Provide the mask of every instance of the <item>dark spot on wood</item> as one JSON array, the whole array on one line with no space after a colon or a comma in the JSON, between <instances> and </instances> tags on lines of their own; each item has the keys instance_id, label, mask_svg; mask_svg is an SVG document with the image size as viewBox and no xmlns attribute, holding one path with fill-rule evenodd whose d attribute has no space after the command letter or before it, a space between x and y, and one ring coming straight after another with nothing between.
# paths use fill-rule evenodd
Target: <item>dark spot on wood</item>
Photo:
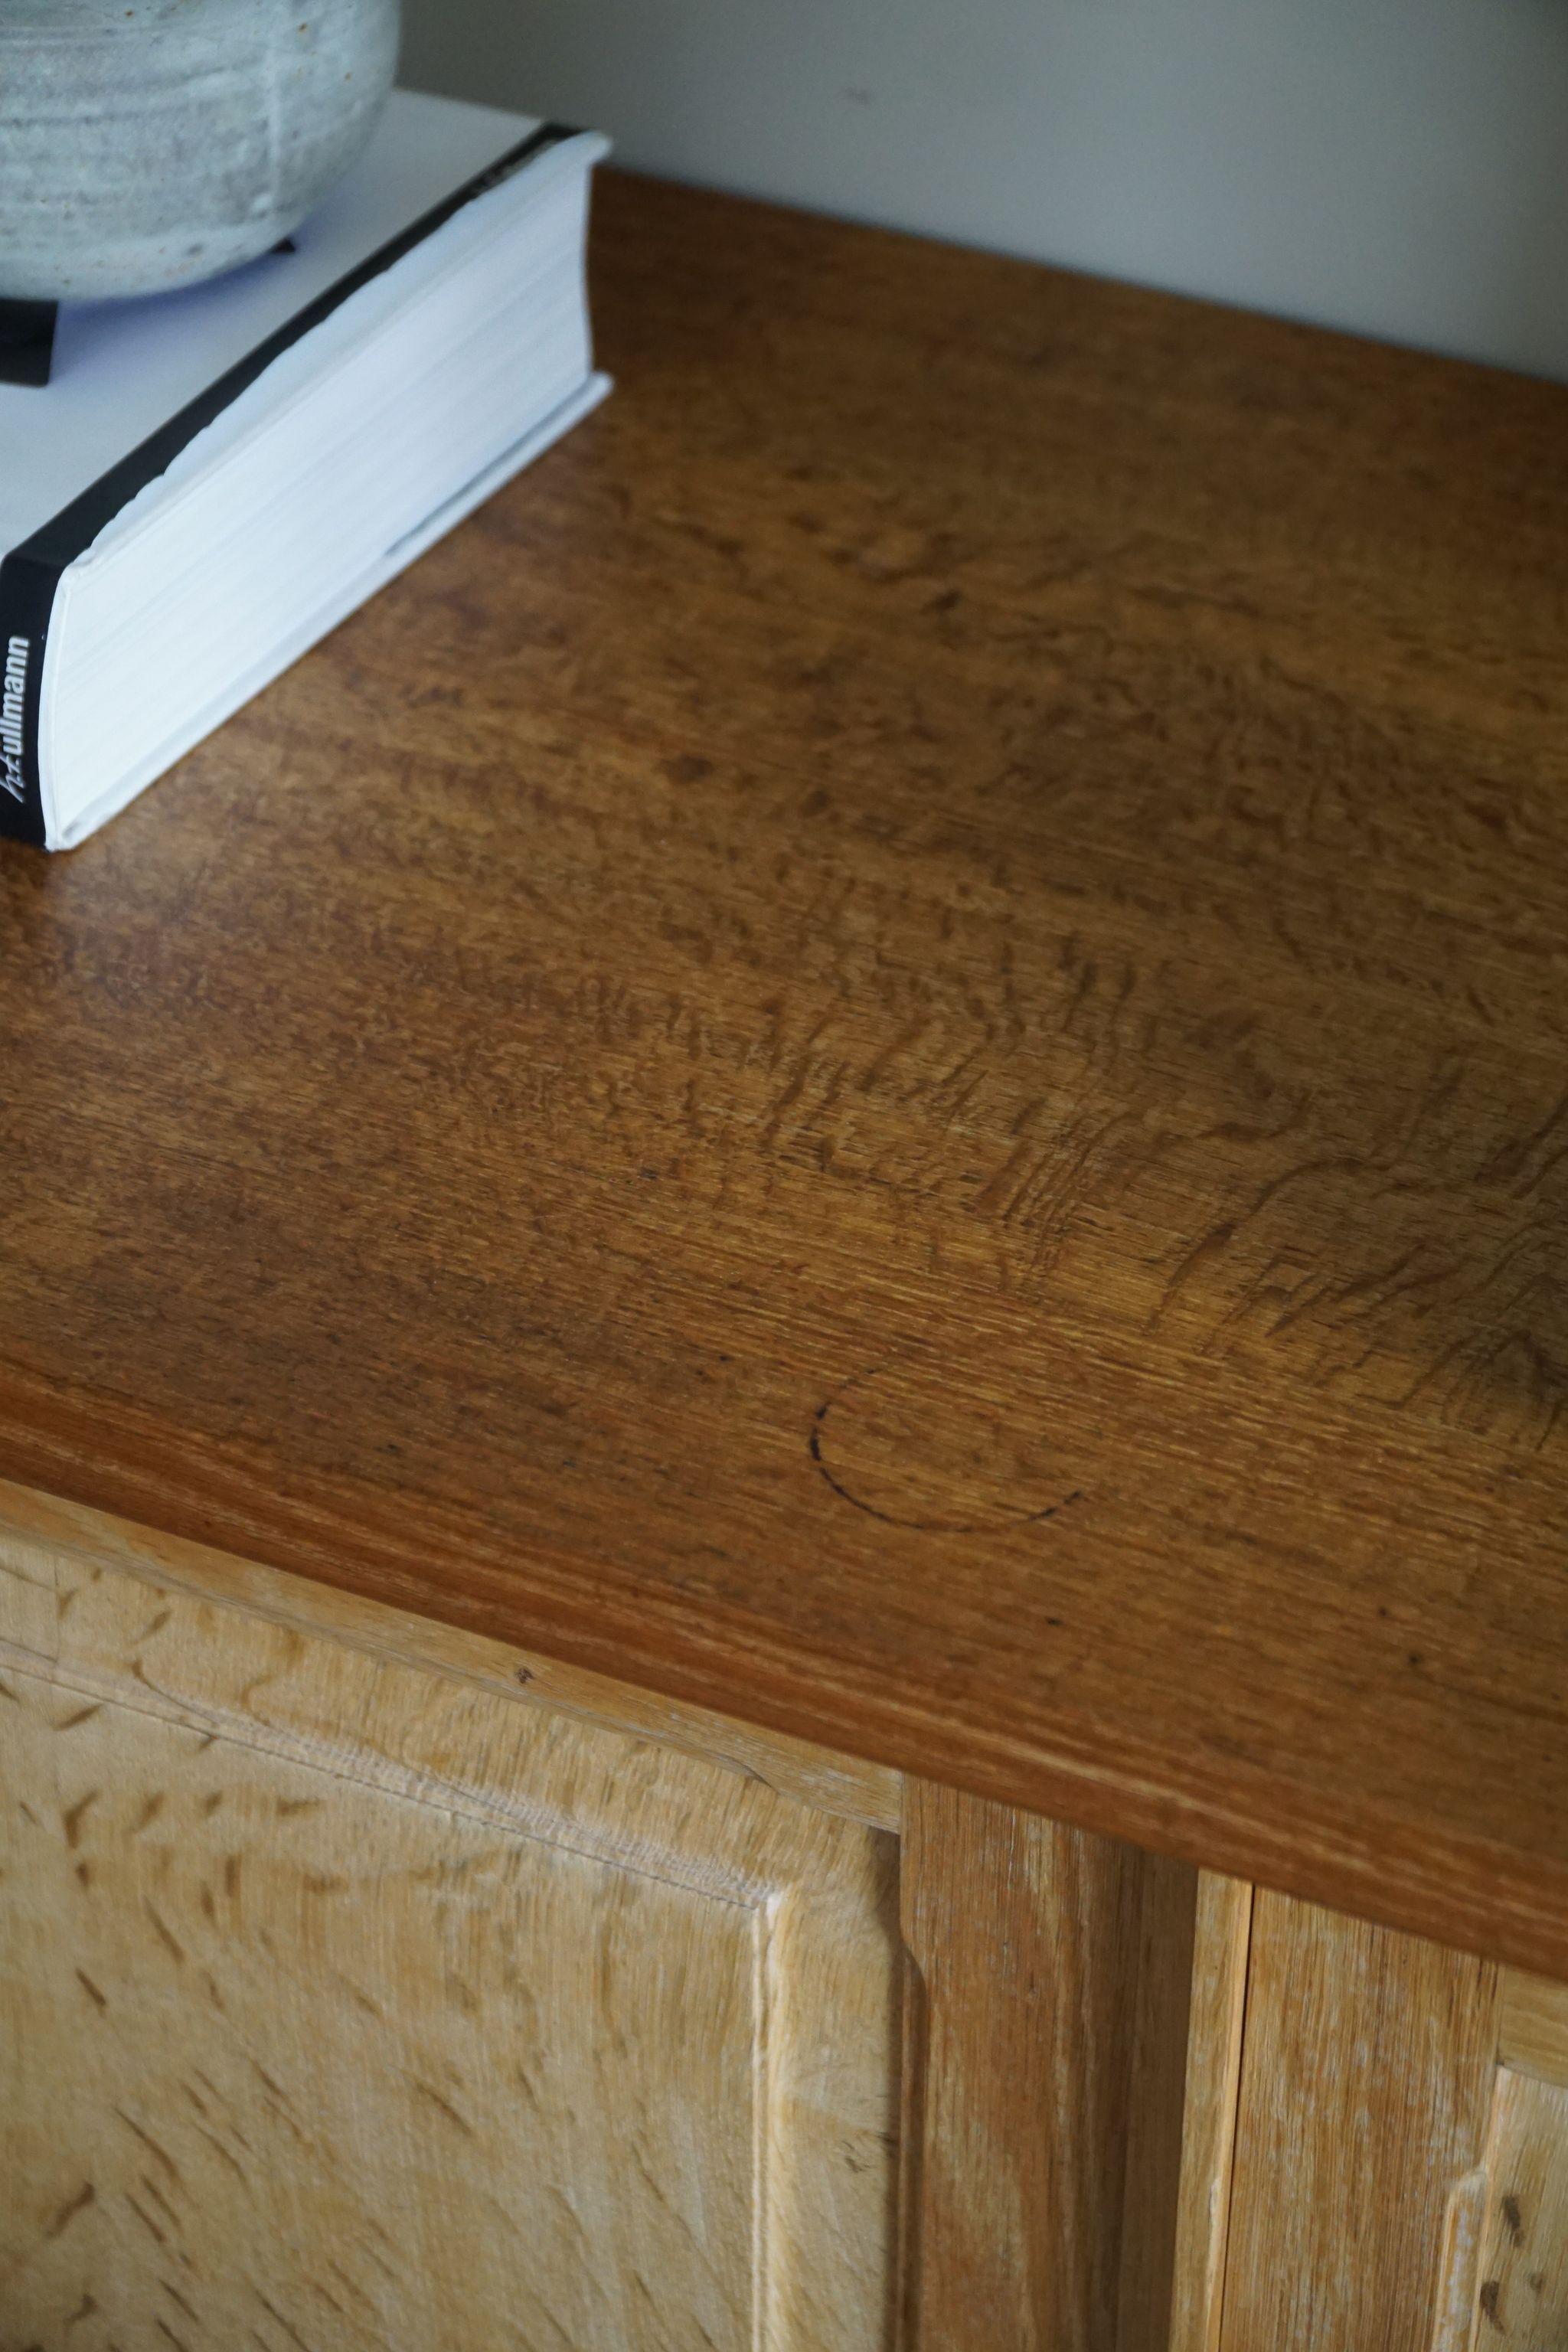
<instances>
[{"instance_id":1,"label":"dark spot on wood","mask_svg":"<svg viewBox=\"0 0 1568 2352\"><path fill-rule=\"evenodd\" d=\"M713 762L701 755L682 752L662 761L662 772L668 780L679 785L697 783L713 772Z\"/></svg>"},{"instance_id":2,"label":"dark spot on wood","mask_svg":"<svg viewBox=\"0 0 1568 2352\"><path fill-rule=\"evenodd\" d=\"M107 1998L83 1969L78 1967L75 1973L79 1981L100 2010L106 2010L109 2005Z\"/></svg>"},{"instance_id":3,"label":"dark spot on wood","mask_svg":"<svg viewBox=\"0 0 1568 2352\"><path fill-rule=\"evenodd\" d=\"M1522 2242L1524 2233L1521 2204L1517 2196L1510 2193L1505 2195L1500 2201L1500 2209L1511 2240L1516 2246Z\"/></svg>"},{"instance_id":4,"label":"dark spot on wood","mask_svg":"<svg viewBox=\"0 0 1568 2352\"><path fill-rule=\"evenodd\" d=\"M439 2092L419 2078L409 2077L413 2089L433 2105L458 2128L468 2137L474 2137L472 2127L456 2107Z\"/></svg>"},{"instance_id":5,"label":"dark spot on wood","mask_svg":"<svg viewBox=\"0 0 1568 2352\"><path fill-rule=\"evenodd\" d=\"M252 2284L252 2291L277 2325L283 2329L301 2352L311 2352L311 2348L304 2338L263 2292Z\"/></svg>"},{"instance_id":6,"label":"dark spot on wood","mask_svg":"<svg viewBox=\"0 0 1568 2352\"><path fill-rule=\"evenodd\" d=\"M68 1846L74 1850L79 1843L82 1820L100 1794L96 1788L82 1797L61 1816Z\"/></svg>"},{"instance_id":7,"label":"dark spot on wood","mask_svg":"<svg viewBox=\"0 0 1568 2352\"><path fill-rule=\"evenodd\" d=\"M116 2106L114 2112L118 2118L148 2150L154 2159L175 2183L183 2186L182 2175L175 2161L145 2127L121 2107Z\"/></svg>"},{"instance_id":8,"label":"dark spot on wood","mask_svg":"<svg viewBox=\"0 0 1568 2352\"><path fill-rule=\"evenodd\" d=\"M1502 2323L1500 2314L1500 2281L1494 2279L1484 2283L1480 2288L1479 2299L1479 2310L1492 2326L1501 2332Z\"/></svg>"},{"instance_id":9,"label":"dark spot on wood","mask_svg":"<svg viewBox=\"0 0 1568 2352\"><path fill-rule=\"evenodd\" d=\"M186 1957L183 1947L169 1928L149 1898L143 1897L142 1909L162 1942L178 1965L184 1966Z\"/></svg>"},{"instance_id":10,"label":"dark spot on wood","mask_svg":"<svg viewBox=\"0 0 1568 2352\"><path fill-rule=\"evenodd\" d=\"M44 2228L45 2241L52 2241L59 2236L74 2219L96 2200L96 2189L94 2184L90 2180L84 2183L81 2189L58 2210Z\"/></svg>"},{"instance_id":11,"label":"dark spot on wood","mask_svg":"<svg viewBox=\"0 0 1568 2352\"><path fill-rule=\"evenodd\" d=\"M535 1678L533 1670L526 1666L520 1665L515 1670L515 1678L519 1685L526 1686Z\"/></svg>"},{"instance_id":12,"label":"dark spot on wood","mask_svg":"<svg viewBox=\"0 0 1568 2352\"><path fill-rule=\"evenodd\" d=\"M168 2197L144 2170L138 2177L140 2186L166 2217L177 2235L181 2230L181 2221Z\"/></svg>"},{"instance_id":13,"label":"dark spot on wood","mask_svg":"<svg viewBox=\"0 0 1568 2352\"><path fill-rule=\"evenodd\" d=\"M218 2157L235 2174L240 2180L248 2186L244 2169L233 2153L213 2132L200 2125L195 2128Z\"/></svg>"},{"instance_id":14,"label":"dark spot on wood","mask_svg":"<svg viewBox=\"0 0 1568 2352\"><path fill-rule=\"evenodd\" d=\"M271 2096L286 2107L289 2104L288 2097L283 2088L267 2070L253 2057L249 2057L248 2062L253 2072Z\"/></svg>"},{"instance_id":15,"label":"dark spot on wood","mask_svg":"<svg viewBox=\"0 0 1568 2352\"><path fill-rule=\"evenodd\" d=\"M852 1410L883 1387L897 1395L889 1375L901 1368L878 1363L868 1370L854 1374L815 1409L805 1451L839 1499L887 1527L900 1527L922 1536L979 1536L1046 1524L1085 1498L1081 1486L1040 1504L1041 1478L1035 1479L1035 1495L1018 1486L1018 1463L1009 1460L1003 1428L988 1428L984 1417L975 1423L980 1474L960 1448L957 1462L942 1463L942 1440L952 1426L955 1410L942 1398L921 1391L931 1386L929 1367L922 1368L913 1391L918 1406L899 1399L895 1410L910 1416L900 1452L889 1452L889 1431L872 1412L873 1447L856 1463ZM827 1454L827 1432L838 1429L842 1408L852 1417L847 1462ZM907 1457L910 1507L901 1507L902 1465ZM986 1464L987 1442L994 1442L999 1458ZM952 1515L940 1507L947 1494L952 1496ZM939 1510L930 1510L916 1496L928 1496ZM881 1499L864 1490L875 1481ZM835 1456L842 1456L844 1439L835 1444Z\"/></svg>"}]
</instances>

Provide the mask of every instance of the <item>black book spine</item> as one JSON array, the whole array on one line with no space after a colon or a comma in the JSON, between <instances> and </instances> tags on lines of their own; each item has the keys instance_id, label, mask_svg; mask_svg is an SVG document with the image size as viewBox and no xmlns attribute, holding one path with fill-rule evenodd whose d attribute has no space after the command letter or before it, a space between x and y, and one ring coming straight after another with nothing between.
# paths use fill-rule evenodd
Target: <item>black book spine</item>
<instances>
[{"instance_id":1,"label":"black book spine","mask_svg":"<svg viewBox=\"0 0 1568 2352\"><path fill-rule=\"evenodd\" d=\"M43 846L46 831L38 757L39 715L46 641L59 574L59 567L17 549L0 561L0 835Z\"/></svg>"}]
</instances>

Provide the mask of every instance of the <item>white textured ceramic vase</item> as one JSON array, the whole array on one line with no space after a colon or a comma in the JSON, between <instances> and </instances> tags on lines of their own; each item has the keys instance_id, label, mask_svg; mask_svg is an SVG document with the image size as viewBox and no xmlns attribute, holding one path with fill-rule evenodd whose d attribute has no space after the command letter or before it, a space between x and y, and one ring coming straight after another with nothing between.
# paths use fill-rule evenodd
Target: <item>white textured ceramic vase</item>
<instances>
[{"instance_id":1,"label":"white textured ceramic vase","mask_svg":"<svg viewBox=\"0 0 1568 2352\"><path fill-rule=\"evenodd\" d=\"M291 231L363 148L395 78L400 0L0 0L0 297L45 300L144 293L175 287L232 268L268 249Z\"/></svg>"}]
</instances>

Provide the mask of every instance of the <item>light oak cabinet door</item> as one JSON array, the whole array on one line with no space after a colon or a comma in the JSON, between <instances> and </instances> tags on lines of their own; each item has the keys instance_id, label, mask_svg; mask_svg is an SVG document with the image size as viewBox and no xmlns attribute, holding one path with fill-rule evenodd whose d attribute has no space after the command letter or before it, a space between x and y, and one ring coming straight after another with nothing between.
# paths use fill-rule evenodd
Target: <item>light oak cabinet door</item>
<instances>
[{"instance_id":1,"label":"light oak cabinet door","mask_svg":"<svg viewBox=\"0 0 1568 2352\"><path fill-rule=\"evenodd\" d=\"M94 1566L13 1550L0 1586L0 2346L4 2352L878 2352L889 2342L895 2295L901 1986L895 1841L884 1832L795 1801L742 1772Z\"/></svg>"},{"instance_id":2,"label":"light oak cabinet door","mask_svg":"<svg viewBox=\"0 0 1568 2352\"><path fill-rule=\"evenodd\" d=\"M1224 2352L1278 2347L1295 2352L1563 2352L1568 2346L1568 1989L1261 1891L1254 1901L1221 2338Z\"/></svg>"},{"instance_id":3,"label":"light oak cabinet door","mask_svg":"<svg viewBox=\"0 0 1568 2352\"><path fill-rule=\"evenodd\" d=\"M0 1486L0 2352L1568 2352L1568 1990L929 1783L910 1780L251 1565Z\"/></svg>"}]
</instances>

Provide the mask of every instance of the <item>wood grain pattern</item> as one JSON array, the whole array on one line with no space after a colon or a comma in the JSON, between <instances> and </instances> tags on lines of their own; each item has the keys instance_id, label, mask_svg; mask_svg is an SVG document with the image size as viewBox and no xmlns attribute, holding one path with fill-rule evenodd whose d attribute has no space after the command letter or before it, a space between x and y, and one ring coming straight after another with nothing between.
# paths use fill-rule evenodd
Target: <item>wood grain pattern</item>
<instances>
[{"instance_id":1,"label":"wood grain pattern","mask_svg":"<svg viewBox=\"0 0 1568 2352\"><path fill-rule=\"evenodd\" d=\"M1195 1873L943 1788L908 1782L901 1870L904 1931L924 1987L923 2139L918 2179L918 2299L912 2339L930 2352L1165 2352L1177 2176Z\"/></svg>"},{"instance_id":2,"label":"wood grain pattern","mask_svg":"<svg viewBox=\"0 0 1568 2352\"><path fill-rule=\"evenodd\" d=\"M1477 2167L1453 2183L1444 2211L1431 2352L1475 2352L1481 2262L1489 2209L1489 2178L1484 2167Z\"/></svg>"},{"instance_id":3,"label":"wood grain pattern","mask_svg":"<svg viewBox=\"0 0 1568 2352\"><path fill-rule=\"evenodd\" d=\"M1159 1856L1141 1853L1139 1931L1130 1997L1131 2026L1127 2097L1127 2158L1122 2192L1116 2336L1117 2352L1180 2352L1173 2286L1177 2266L1187 2255L1182 2241L1184 2173L1186 2164L1188 2087L1195 2074L1206 2084L1212 2056L1194 2041L1194 1970L1205 1964L1198 1948L1200 1876L1191 1866Z\"/></svg>"},{"instance_id":4,"label":"wood grain pattern","mask_svg":"<svg viewBox=\"0 0 1568 2352\"><path fill-rule=\"evenodd\" d=\"M1501 1974L1498 2002L1499 2069L1482 2187L1484 2192L1469 2281L1468 2326L1461 2339L1456 2333L1455 2352L1482 2352L1482 2347L1521 2347L1521 2352L1558 2352L1568 2340L1568 1986L1506 1969Z\"/></svg>"},{"instance_id":5,"label":"wood grain pattern","mask_svg":"<svg viewBox=\"0 0 1568 2352\"><path fill-rule=\"evenodd\" d=\"M1501 1974L1499 2007L1499 2053L1503 2064L1568 2086L1568 1985L1507 1969Z\"/></svg>"},{"instance_id":6,"label":"wood grain pattern","mask_svg":"<svg viewBox=\"0 0 1568 2352\"><path fill-rule=\"evenodd\" d=\"M1226 2351L1343 2352L1363 2346L1388 2352L1461 2352L1453 2334L1453 2305L1474 2292L1473 2234L1494 2089L1499 1972L1489 1964L1259 1891L1255 1896L1221 2340Z\"/></svg>"},{"instance_id":7,"label":"wood grain pattern","mask_svg":"<svg viewBox=\"0 0 1568 2352\"><path fill-rule=\"evenodd\" d=\"M317 1582L129 1524L102 1513L0 1481L0 1637L53 1656L56 1576L65 1568L68 1583L87 1565L115 1568L180 1591L231 1604L256 1614L535 1706L662 1741L751 1777L817 1809L896 1832L900 1818L900 1777L891 1770L669 1699Z\"/></svg>"},{"instance_id":8,"label":"wood grain pattern","mask_svg":"<svg viewBox=\"0 0 1568 2352\"><path fill-rule=\"evenodd\" d=\"M1363 343L690 193L609 178L600 205L595 299L620 395L98 838L66 860L1 855L0 1471L20 1482L716 1710L1550 1971L1568 1947L1568 678L1562 657L1568 393Z\"/></svg>"},{"instance_id":9,"label":"wood grain pattern","mask_svg":"<svg viewBox=\"0 0 1568 2352\"><path fill-rule=\"evenodd\" d=\"M1220 2352L1225 2277L1234 2175L1235 2132L1239 2102L1254 1891L1246 1884L1203 1872L1196 1889L1189 1981L1189 2017L1183 2091L1180 2169L1172 2262L1169 2352Z\"/></svg>"},{"instance_id":10,"label":"wood grain pattern","mask_svg":"<svg viewBox=\"0 0 1568 2352\"><path fill-rule=\"evenodd\" d=\"M1560 2352L1568 2340L1568 2087L1504 2068L1499 2078L1488 2165L1491 2195L1481 2259L1475 2344L1489 2352Z\"/></svg>"},{"instance_id":11,"label":"wood grain pattern","mask_svg":"<svg viewBox=\"0 0 1568 2352\"><path fill-rule=\"evenodd\" d=\"M54 1636L42 1651L0 1647L0 2343L6 2352L376 2352L389 2343L442 2352L886 2352L894 2322L901 1979L894 1840L692 1757L66 1556L35 1561L34 1592L53 1584Z\"/></svg>"}]
</instances>

